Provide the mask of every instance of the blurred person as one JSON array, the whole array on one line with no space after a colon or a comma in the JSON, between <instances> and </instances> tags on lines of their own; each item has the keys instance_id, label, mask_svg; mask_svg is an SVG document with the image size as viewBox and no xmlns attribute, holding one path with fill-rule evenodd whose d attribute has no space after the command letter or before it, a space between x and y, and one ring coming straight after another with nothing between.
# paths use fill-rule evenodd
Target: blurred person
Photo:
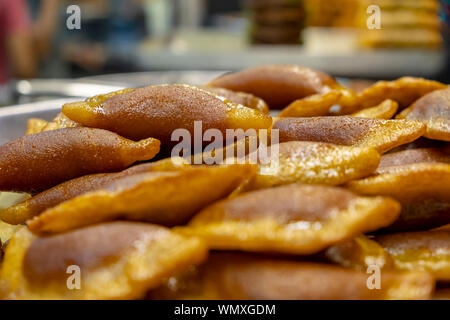
<instances>
[{"instance_id":1,"label":"blurred person","mask_svg":"<svg viewBox=\"0 0 450 320\"><path fill-rule=\"evenodd\" d=\"M30 18L29 9L27 3L23 0L0 0L0 83L5 84L11 77L18 78L29 78L34 77L37 73L39 62L48 54L51 37L55 26L58 9L58 0L42 0L40 6L37 20L33 23Z\"/></svg>"},{"instance_id":2,"label":"blurred person","mask_svg":"<svg viewBox=\"0 0 450 320\"><path fill-rule=\"evenodd\" d=\"M22 79L35 77L38 70L39 62L48 54L51 36L55 26L58 7L58 0L42 0L36 21L31 22L28 4L23 0L0 0L0 101L5 101L9 99L9 92L6 85L12 78Z\"/></svg>"}]
</instances>

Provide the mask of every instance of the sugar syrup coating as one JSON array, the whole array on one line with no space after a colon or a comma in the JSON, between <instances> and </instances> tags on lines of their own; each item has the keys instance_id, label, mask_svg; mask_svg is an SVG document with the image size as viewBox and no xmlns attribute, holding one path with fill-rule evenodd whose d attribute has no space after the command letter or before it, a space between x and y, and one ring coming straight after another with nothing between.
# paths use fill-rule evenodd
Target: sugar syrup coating
<instances>
[{"instance_id":1,"label":"sugar syrup coating","mask_svg":"<svg viewBox=\"0 0 450 320\"><path fill-rule=\"evenodd\" d=\"M158 153L160 144L157 139L150 138L136 142L124 138L114 133L105 130L89 128L65 128L24 136L0 146L0 190L7 191L38 192L54 186L62 182L88 174L103 172L110 172L122 170L137 161L149 160Z\"/></svg>"},{"instance_id":2,"label":"sugar syrup coating","mask_svg":"<svg viewBox=\"0 0 450 320\"><path fill-rule=\"evenodd\" d=\"M400 145L413 141L420 137L425 131L425 125L418 121L370 119L345 116L330 116L326 117L290 118L282 118L274 123L273 129L278 129L280 142L293 141L309 141L324 142L342 145L375 148L378 152L383 153Z\"/></svg>"},{"instance_id":3,"label":"sugar syrup coating","mask_svg":"<svg viewBox=\"0 0 450 320\"><path fill-rule=\"evenodd\" d=\"M283 186L250 192L215 203L199 212L186 227L179 227L180 232L201 237L214 249L285 253L305 255L316 253L331 245L350 238L362 233L372 231L388 225L395 221L400 211L400 205L394 200L384 197L376 197L372 198L360 197L349 191L341 188L320 186L291 184Z\"/></svg>"},{"instance_id":4,"label":"sugar syrup coating","mask_svg":"<svg viewBox=\"0 0 450 320\"><path fill-rule=\"evenodd\" d=\"M54 234L88 225L117 219L149 222L169 226L185 224L193 215L204 207L227 196L242 183L254 175L256 171L256 165L244 164L235 164L233 165L207 166L193 166L180 171L154 172L149 172L122 177L114 181L103 188L89 192L62 203L45 211L27 222L29 229L36 234Z\"/></svg>"},{"instance_id":5,"label":"sugar syrup coating","mask_svg":"<svg viewBox=\"0 0 450 320\"><path fill-rule=\"evenodd\" d=\"M236 129L241 128L245 130L251 128L257 129L270 127L272 123L271 117L256 110L229 101L224 98L196 87L185 85L159 85L140 88L120 94L114 95L98 104L83 102L70 103L63 105L62 110L67 117L86 126L110 130L130 139L136 140L151 137L159 139L164 144L169 145L177 143L172 140L172 134L178 129L186 129L194 137L194 121L201 121L202 127L202 133L208 129L218 129L225 137L226 129Z\"/></svg>"}]
</instances>

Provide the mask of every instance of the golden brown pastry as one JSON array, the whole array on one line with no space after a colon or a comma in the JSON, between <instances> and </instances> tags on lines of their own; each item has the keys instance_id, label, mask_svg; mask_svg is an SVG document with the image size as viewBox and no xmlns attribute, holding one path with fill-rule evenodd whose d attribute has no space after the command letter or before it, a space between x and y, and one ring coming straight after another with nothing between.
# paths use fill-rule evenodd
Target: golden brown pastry
<instances>
[{"instance_id":1,"label":"golden brown pastry","mask_svg":"<svg viewBox=\"0 0 450 320\"><path fill-rule=\"evenodd\" d=\"M394 153L406 150L424 148L440 148L445 147L449 144L446 142L437 140L433 140L422 137L421 137L416 140L412 142L401 145L395 148L390 150L388 153Z\"/></svg>"},{"instance_id":2,"label":"golden brown pastry","mask_svg":"<svg viewBox=\"0 0 450 320\"><path fill-rule=\"evenodd\" d=\"M49 131L63 128L76 127L82 127L82 125L74 121L73 121L67 117L61 112L52 120L52 121L48 122L46 126L42 128L41 132L44 131Z\"/></svg>"},{"instance_id":3,"label":"golden brown pastry","mask_svg":"<svg viewBox=\"0 0 450 320\"><path fill-rule=\"evenodd\" d=\"M294 101L281 111L279 115L280 118L285 117L301 117L322 116L328 114L332 106L338 103L342 95L339 91L334 90L326 93L312 95L305 98Z\"/></svg>"},{"instance_id":4,"label":"golden brown pastry","mask_svg":"<svg viewBox=\"0 0 450 320\"><path fill-rule=\"evenodd\" d=\"M450 145L445 147L435 148L423 148L409 149L393 153L386 154L381 157L380 164L376 171L378 173L388 172L393 169L392 167L405 165L409 164L425 162L426 163L450 163Z\"/></svg>"},{"instance_id":5,"label":"golden brown pastry","mask_svg":"<svg viewBox=\"0 0 450 320\"><path fill-rule=\"evenodd\" d=\"M423 121L426 125L427 129L424 135L426 138L446 141L450 141L450 88L434 91L424 96L415 102L409 107L401 112L396 118L400 119L417 120Z\"/></svg>"},{"instance_id":6,"label":"golden brown pastry","mask_svg":"<svg viewBox=\"0 0 450 320\"><path fill-rule=\"evenodd\" d=\"M225 253L213 253L206 262L194 270L179 276L172 277L166 285L150 292L149 298L154 299L236 299L277 300L352 300L385 299L430 299L434 286L433 278L427 273L392 272L388 271L382 271L378 290L377 283L368 273L332 265L270 258L259 256Z\"/></svg>"},{"instance_id":7,"label":"golden brown pastry","mask_svg":"<svg viewBox=\"0 0 450 320\"><path fill-rule=\"evenodd\" d=\"M399 219L388 229L397 230L426 229L450 223L450 175L449 148L442 149L425 148L427 149L413 149L385 155L381 158L380 165L373 176L348 182L347 187L361 194L390 196L398 200L402 206L402 212Z\"/></svg>"},{"instance_id":8,"label":"golden brown pastry","mask_svg":"<svg viewBox=\"0 0 450 320\"><path fill-rule=\"evenodd\" d=\"M393 269L394 265L392 257L390 257L389 253L375 241L363 235L361 235L352 239L341 242L328 248L324 251L324 256L330 261L338 264L344 267L358 270L365 271L371 266L376 265L384 269Z\"/></svg>"},{"instance_id":9,"label":"golden brown pastry","mask_svg":"<svg viewBox=\"0 0 450 320\"><path fill-rule=\"evenodd\" d=\"M416 100L425 95L433 91L446 88L448 86L442 83L421 78L403 77L393 81L378 81L373 85L359 93L357 98L359 108L368 108L379 104L386 99L390 99L398 102L400 108L402 109L408 106Z\"/></svg>"},{"instance_id":10,"label":"golden brown pastry","mask_svg":"<svg viewBox=\"0 0 450 320\"><path fill-rule=\"evenodd\" d=\"M159 140L150 138L137 142L126 139L114 133L104 130L88 128L64 128L22 137L0 146L0 191L15 191L32 192L41 191L67 180L89 174L122 170L137 161L148 160L154 157L159 151Z\"/></svg>"},{"instance_id":11,"label":"golden brown pastry","mask_svg":"<svg viewBox=\"0 0 450 320\"><path fill-rule=\"evenodd\" d=\"M194 166L180 171L143 173L123 177L114 181L101 189L86 193L47 210L27 222L28 226L32 232L39 234L48 234L57 233L100 222L121 219L150 222L170 226L186 223L194 214L204 207L228 195L244 181L253 175L256 170L256 165L245 164L245 165L237 164L233 165L211 166Z\"/></svg>"},{"instance_id":12,"label":"golden brown pastry","mask_svg":"<svg viewBox=\"0 0 450 320\"><path fill-rule=\"evenodd\" d=\"M201 121L203 131L212 128L220 130L225 138L225 129L269 128L272 123L271 117L256 110L230 102L224 98L198 88L186 85L158 85L141 88L115 95L98 103L89 101L70 103L63 105L62 110L67 117L86 126L110 130L130 139L136 140L150 137L154 137L167 144L175 144L171 141L172 133L177 129L186 129L194 136L194 121Z\"/></svg>"},{"instance_id":13,"label":"golden brown pastry","mask_svg":"<svg viewBox=\"0 0 450 320\"><path fill-rule=\"evenodd\" d=\"M285 107L294 101L312 95L325 93L333 90L337 90L343 95L343 99L353 100L353 92L337 83L335 79L326 74L298 65L265 65L263 66L253 67L235 73L223 75L211 81L208 85L214 87L220 87L235 91L240 91L250 93L263 99L268 103L270 108L281 109Z\"/></svg>"},{"instance_id":14,"label":"golden brown pastry","mask_svg":"<svg viewBox=\"0 0 450 320\"><path fill-rule=\"evenodd\" d=\"M395 267L402 270L417 271L424 271L432 273L437 280L441 280L450 281L450 231L443 231L432 231L410 232L390 234L377 236L375 239L379 244L387 250L394 260Z\"/></svg>"},{"instance_id":15,"label":"golden brown pastry","mask_svg":"<svg viewBox=\"0 0 450 320\"><path fill-rule=\"evenodd\" d=\"M330 185L337 185L361 177L366 176L375 171L379 163L380 156L376 150L368 148L351 147L318 142L296 141L290 141L268 147L267 156L269 160L273 152L276 157L269 162L259 156L259 168L258 173L252 182L248 187L250 189L257 189L297 182L300 183ZM255 157L258 155L255 153L248 157Z\"/></svg>"},{"instance_id":16,"label":"golden brown pastry","mask_svg":"<svg viewBox=\"0 0 450 320\"><path fill-rule=\"evenodd\" d=\"M130 299L143 297L148 289L156 288L172 275L203 261L207 254L207 249L203 243L197 239L178 235L163 227L149 224L126 222L113 222L87 227L59 235L41 238L35 236L25 228L15 233L6 250L3 264L0 273L5 299Z\"/></svg>"},{"instance_id":17,"label":"golden brown pastry","mask_svg":"<svg viewBox=\"0 0 450 320\"><path fill-rule=\"evenodd\" d=\"M41 132L43 129L48 123L46 120L37 118L30 118L29 120L28 118L27 124L26 135L31 134L35 134Z\"/></svg>"},{"instance_id":18,"label":"golden brown pastry","mask_svg":"<svg viewBox=\"0 0 450 320\"><path fill-rule=\"evenodd\" d=\"M378 105L373 107L363 109L359 111L352 114L350 116L365 118L387 119L391 119L397 111L398 109L398 103L392 100L388 99Z\"/></svg>"},{"instance_id":19,"label":"golden brown pastry","mask_svg":"<svg viewBox=\"0 0 450 320\"><path fill-rule=\"evenodd\" d=\"M180 170L188 166L187 161L182 158L175 157L154 162L137 165L117 173L103 173L84 176L64 182L54 187L35 195L29 199L0 211L0 219L11 224L23 224L28 220L38 215L44 211L61 203L88 192L100 189L110 184L116 180L126 176L147 172L162 171L171 171Z\"/></svg>"},{"instance_id":20,"label":"golden brown pastry","mask_svg":"<svg viewBox=\"0 0 450 320\"><path fill-rule=\"evenodd\" d=\"M383 197L368 198L359 196L347 190L333 187L294 184L245 193L234 198L220 201L202 210L192 219L187 227L180 227L179 231L204 238L212 249L238 250L264 252L280 252L296 254L313 254L331 245L365 232L376 230L393 222L398 216L400 209L399 203L389 198Z\"/></svg>"},{"instance_id":21,"label":"golden brown pastry","mask_svg":"<svg viewBox=\"0 0 450 320\"><path fill-rule=\"evenodd\" d=\"M223 88L212 87L204 86L200 86L200 88L207 91L212 93L223 97L229 100L234 103L238 104L243 105L250 108L255 109L265 114L269 114L269 108L264 100L253 95L249 93L239 92L234 91Z\"/></svg>"},{"instance_id":22,"label":"golden brown pastry","mask_svg":"<svg viewBox=\"0 0 450 320\"><path fill-rule=\"evenodd\" d=\"M376 149L378 152L383 153L397 146L413 141L421 136L425 131L425 125L418 121L369 119L344 116L330 116L328 117L292 118L282 118L275 122L273 129L278 129L280 142L293 141L311 141L332 143L342 145L372 148Z\"/></svg>"}]
</instances>

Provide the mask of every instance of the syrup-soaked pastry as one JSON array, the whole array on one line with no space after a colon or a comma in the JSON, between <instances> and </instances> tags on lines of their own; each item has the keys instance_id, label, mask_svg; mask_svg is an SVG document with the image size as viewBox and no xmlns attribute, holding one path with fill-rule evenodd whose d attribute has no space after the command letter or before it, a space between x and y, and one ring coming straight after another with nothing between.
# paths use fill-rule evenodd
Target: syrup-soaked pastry
<instances>
[{"instance_id":1,"label":"syrup-soaked pastry","mask_svg":"<svg viewBox=\"0 0 450 320\"><path fill-rule=\"evenodd\" d=\"M73 121L67 117L61 112L53 119L53 120L47 123L47 125L40 131L48 131L65 128L76 127L82 127L82 125L81 124L74 121Z\"/></svg>"},{"instance_id":2,"label":"syrup-soaked pastry","mask_svg":"<svg viewBox=\"0 0 450 320\"><path fill-rule=\"evenodd\" d=\"M392 170L391 166L392 167L424 162L427 163L450 163L450 144L445 147L437 148L425 148L409 149L393 153L386 154L382 156L380 162L379 166L376 171L378 174Z\"/></svg>"},{"instance_id":3,"label":"syrup-soaked pastry","mask_svg":"<svg viewBox=\"0 0 450 320\"><path fill-rule=\"evenodd\" d=\"M48 123L46 120L37 118L29 118L27 122L26 135L31 134L35 134L41 132Z\"/></svg>"},{"instance_id":4,"label":"syrup-soaked pastry","mask_svg":"<svg viewBox=\"0 0 450 320\"><path fill-rule=\"evenodd\" d=\"M200 86L200 88L207 91L212 93L223 97L229 100L234 103L238 104L243 105L250 108L255 109L265 114L269 114L269 108L264 100L253 95L249 93L232 91L224 88L220 88L204 86Z\"/></svg>"},{"instance_id":5,"label":"syrup-soaked pastry","mask_svg":"<svg viewBox=\"0 0 450 320\"><path fill-rule=\"evenodd\" d=\"M203 261L207 254L207 247L198 239L178 235L166 228L150 224L127 222L110 222L80 229L59 235L44 237L36 237L25 228L15 233L6 249L3 265L0 274L4 288L4 299L131 299L143 297L147 290L157 287L173 275Z\"/></svg>"},{"instance_id":6,"label":"syrup-soaked pastry","mask_svg":"<svg viewBox=\"0 0 450 320\"><path fill-rule=\"evenodd\" d=\"M174 157L175 158L164 159L159 161L142 164L131 167L123 171L116 173L96 174L84 176L64 182L54 187L35 195L31 198L10 207L0 212L0 218L4 221L13 224L23 224L28 220L48 209L53 207L61 203L91 191L97 190L108 185L116 180L126 176L147 172L162 171L171 171L180 170L188 166L187 161L182 158Z\"/></svg>"},{"instance_id":7,"label":"syrup-soaked pastry","mask_svg":"<svg viewBox=\"0 0 450 320\"><path fill-rule=\"evenodd\" d=\"M351 147L318 142L298 141L290 141L268 147L267 154L267 158L271 161L265 161L266 158L258 157L259 165L259 170L249 187L251 189L257 189L297 182L309 184L338 185L348 181L369 175L376 169L379 163L380 157L376 150L368 148ZM272 152L275 158L271 160ZM251 160L252 155L248 156Z\"/></svg>"},{"instance_id":8,"label":"syrup-soaked pastry","mask_svg":"<svg viewBox=\"0 0 450 320\"><path fill-rule=\"evenodd\" d=\"M328 75L321 72L297 65L265 65L249 68L235 73L223 75L211 81L208 85L214 87L220 87L235 91L240 91L250 93L261 98L268 103L270 108L281 109L285 107L294 101L312 95L326 93L333 90L339 91L342 95L341 102L354 101L354 93L349 89L341 86L335 79Z\"/></svg>"},{"instance_id":9,"label":"syrup-soaked pastry","mask_svg":"<svg viewBox=\"0 0 450 320\"><path fill-rule=\"evenodd\" d=\"M342 145L372 148L376 149L378 152L383 153L397 146L413 141L421 136L425 131L425 125L418 121L370 119L345 116L329 116L327 117L291 118L283 118L274 123L273 129L278 129L280 142L293 141L309 141L324 142Z\"/></svg>"},{"instance_id":10,"label":"syrup-soaked pastry","mask_svg":"<svg viewBox=\"0 0 450 320\"><path fill-rule=\"evenodd\" d=\"M226 145L222 148L216 148L205 150L201 153L195 154L191 156L191 164L221 164L226 163L229 159L232 163L235 161L239 161L244 164L246 161L245 157L252 151L250 150L256 150L258 147L258 140L259 140L257 136L246 136L242 138L239 138L235 141Z\"/></svg>"},{"instance_id":11,"label":"syrup-soaked pastry","mask_svg":"<svg viewBox=\"0 0 450 320\"><path fill-rule=\"evenodd\" d=\"M375 175L362 179L348 182L347 186L352 190L361 194L370 195L381 195L390 196L398 200L402 206L402 211L400 217L393 225L389 226L390 230L428 229L450 223L450 176L449 148L444 149L431 149L433 148L407 150L382 156L379 168L375 171Z\"/></svg>"},{"instance_id":12,"label":"syrup-soaked pastry","mask_svg":"<svg viewBox=\"0 0 450 320\"><path fill-rule=\"evenodd\" d=\"M398 103L392 100L388 99L378 105L373 107L363 109L355 113L351 114L351 116L363 118L389 119L390 119L394 116L398 109Z\"/></svg>"},{"instance_id":13,"label":"syrup-soaked pastry","mask_svg":"<svg viewBox=\"0 0 450 320\"><path fill-rule=\"evenodd\" d=\"M450 281L450 231L440 230L442 231L428 231L410 232L381 235L375 238L380 245L387 250L394 260L395 267L401 270L420 271L426 271L432 273L437 280Z\"/></svg>"},{"instance_id":14,"label":"syrup-soaked pastry","mask_svg":"<svg viewBox=\"0 0 450 320\"><path fill-rule=\"evenodd\" d=\"M423 121L427 125L427 129L424 135L426 138L446 141L450 141L450 88L434 91L424 96L415 102L409 107L396 116L400 119L417 120Z\"/></svg>"},{"instance_id":15,"label":"syrup-soaked pastry","mask_svg":"<svg viewBox=\"0 0 450 320\"><path fill-rule=\"evenodd\" d=\"M245 165L236 164L234 165L208 166L195 166L180 171L143 173L122 177L101 189L86 193L47 210L27 222L28 226L32 232L39 234L46 234L57 233L100 222L121 219L150 222L170 226L186 223L193 215L204 207L227 196L244 181L254 174L256 170L256 165L245 164Z\"/></svg>"},{"instance_id":16,"label":"syrup-soaked pastry","mask_svg":"<svg viewBox=\"0 0 450 320\"><path fill-rule=\"evenodd\" d=\"M231 253L212 253L206 262L198 267L171 278L166 284L150 292L148 298L153 299L221 299L290 300L346 300L391 299L430 299L434 286L434 280L428 273L418 272L407 272L383 271L378 283L373 274L328 264L298 261L260 256Z\"/></svg>"},{"instance_id":17,"label":"syrup-soaked pastry","mask_svg":"<svg viewBox=\"0 0 450 320\"><path fill-rule=\"evenodd\" d=\"M365 271L372 266L375 265L385 269L393 269L394 267L393 261L388 252L375 241L363 235L361 235L354 238L332 246L325 250L324 255L329 261L336 263L344 267Z\"/></svg>"},{"instance_id":18,"label":"syrup-soaked pastry","mask_svg":"<svg viewBox=\"0 0 450 320\"><path fill-rule=\"evenodd\" d=\"M187 227L180 227L179 231L205 238L211 248L216 249L238 250L264 252L279 252L295 254L313 254L331 245L365 232L376 230L393 222L398 216L401 207L396 201L385 197L360 197L348 190L332 187L294 184L245 193L234 198L220 201L202 210L192 219Z\"/></svg>"},{"instance_id":19,"label":"syrup-soaked pastry","mask_svg":"<svg viewBox=\"0 0 450 320\"><path fill-rule=\"evenodd\" d=\"M433 140L422 137L420 137L420 138L412 142L405 144L399 146L395 148L390 150L388 153L394 153L406 150L424 148L440 148L445 147L449 144L445 141Z\"/></svg>"},{"instance_id":20,"label":"syrup-soaked pastry","mask_svg":"<svg viewBox=\"0 0 450 320\"><path fill-rule=\"evenodd\" d=\"M150 138L137 142L126 139L114 133L105 130L89 128L64 128L22 137L0 146L0 190L30 192L41 191L65 181L88 174L103 172L109 172L122 170L137 161L149 160L155 156L159 151L160 142L156 139Z\"/></svg>"},{"instance_id":21,"label":"syrup-soaked pastry","mask_svg":"<svg viewBox=\"0 0 450 320\"><path fill-rule=\"evenodd\" d=\"M317 94L301 99L295 101L290 104L284 109L280 112L279 117L299 117L322 116L328 114L332 106L338 103L342 95L339 91L334 90L326 93L321 94Z\"/></svg>"},{"instance_id":22,"label":"syrup-soaked pastry","mask_svg":"<svg viewBox=\"0 0 450 320\"><path fill-rule=\"evenodd\" d=\"M435 81L428 80L421 78L407 77L403 77L393 81L378 81L378 82L359 93L357 97L358 103L357 105L361 108L367 108L375 106L379 104L386 99L390 99L398 102L400 108L402 109L408 106L421 97L433 91L446 88L448 85Z\"/></svg>"},{"instance_id":23,"label":"syrup-soaked pastry","mask_svg":"<svg viewBox=\"0 0 450 320\"><path fill-rule=\"evenodd\" d=\"M225 129L236 129L241 128L245 130L251 128L257 129L270 127L272 123L271 117L256 110L231 102L224 98L198 88L186 85L158 85L136 89L132 91L114 95L101 102L78 102L65 104L62 108L63 113L72 120L87 126L110 130L130 139L136 140L151 137L159 139L162 143L173 144L171 140L173 132L178 129L186 129L194 136L194 121L201 121L202 133L208 129L219 129L225 138Z\"/></svg>"}]
</instances>

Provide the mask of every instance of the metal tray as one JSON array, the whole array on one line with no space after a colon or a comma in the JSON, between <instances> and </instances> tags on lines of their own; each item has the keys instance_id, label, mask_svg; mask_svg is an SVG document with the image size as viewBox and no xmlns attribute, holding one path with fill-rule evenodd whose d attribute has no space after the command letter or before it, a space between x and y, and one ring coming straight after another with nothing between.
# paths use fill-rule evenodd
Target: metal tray
<instances>
[{"instance_id":1,"label":"metal tray","mask_svg":"<svg viewBox=\"0 0 450 320\"><path fill-rule=\"evenodd\" d=\"M125 73L90 77L74 80L42 80L22 81L18 83L18 94L25 96L40 96L67 97L60 99L36 102L0 108L0 144L4 143L16 138L23 136L26 129L27 119L35 117L50 120L58 113L64 103L79 100L83 97L114 91L124 87L138 87L148 85L152 85L170 83L185 83L195 85L204 84L226 71L214 70L216 71L179 71L159 72L155 71L147 72Z\"/></svg>"},{"instance_id":2,"label":"metal tray","mask_svg":"<svg viewBox=\"0 0 450 320\"><path fill-rule=\"evenodd\" d=\"M11 140L15 139L24 135L26 128L28 118L41 118L47 120L51 120L60 111L63 104L70 101L79 100L71 98L69 99L62 99L46 101L7 107L0 108L0 144L3 144Z\"/></svg>"}]
</instances>

